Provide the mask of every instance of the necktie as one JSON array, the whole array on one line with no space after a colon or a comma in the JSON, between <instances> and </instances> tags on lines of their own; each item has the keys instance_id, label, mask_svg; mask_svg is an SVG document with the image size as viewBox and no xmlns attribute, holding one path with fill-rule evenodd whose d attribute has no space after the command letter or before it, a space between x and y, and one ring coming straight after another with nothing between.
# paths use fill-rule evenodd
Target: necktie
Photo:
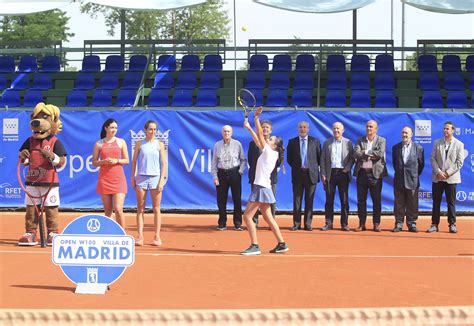
<instances>
[{"instance_id":1,"label":"necktie","mask_svg":"<svg viewBox=\"0 0 474 326\"><path fill-rule=\"evenodd\" d=\"M306 140L304 137L301 141L301 155L302 167L305 168L307 167L307 151Z\"/></svg>"},{"instance_id":2,"label":"necktie","mask_svg":"<svg viewBox=\"0 0 474 326\"><path fill-rule=\"evenodd\" d=\"M450 146L450 144L448 144L445 148L445 159L447 159L448 153Z\"/></svg>"}]
</instances>

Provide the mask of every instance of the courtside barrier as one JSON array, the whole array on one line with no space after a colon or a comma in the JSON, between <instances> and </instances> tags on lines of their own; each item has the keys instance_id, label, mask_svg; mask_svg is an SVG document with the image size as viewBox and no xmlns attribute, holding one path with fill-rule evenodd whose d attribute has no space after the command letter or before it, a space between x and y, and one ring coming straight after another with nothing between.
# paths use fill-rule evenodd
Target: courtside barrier
<instances>
[{"instance_id":1,"label":"courtside barrier","mask_svg":"<svg viewBox=\"0 0 474 326\"><path fill-rule=\"evenodd\" d=\"M0 310L0 324L5 326L40 325L156 325L245 325L253 324L258 325L380 325L392 326L411 325L474 325L474 306L457 306L455 307L403 307L375 308L289 309L265 309L205 310L78 310L6 309Z\"/></svg>"}]
</instances>

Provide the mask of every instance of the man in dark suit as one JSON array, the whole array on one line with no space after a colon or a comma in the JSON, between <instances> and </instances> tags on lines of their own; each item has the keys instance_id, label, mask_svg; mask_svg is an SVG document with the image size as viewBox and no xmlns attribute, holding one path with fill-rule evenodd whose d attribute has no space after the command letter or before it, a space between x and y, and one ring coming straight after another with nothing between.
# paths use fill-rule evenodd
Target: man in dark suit
<instances>
[{"instance_id":1,"label":"man in dark suit","mask_svg":"<svg viewBox=\"0 0 474 326\"><path fill-rule=\"evenodd\" d=\"M406 126L401 131L402 141L392 147L392 160L394 171L394 204L395 226L392 232L398 232L402 231L405 216L409 232L418 232L416 226L416 222L418 218L418 192L420 184L419 179L424 167L424 152L422 146L412 142L413 131L410 127Z\"/></svg>"},{"instance_id":2,"label":"man in dark suit","mask_svg":"<svg viewBox=\"0 0 474 326\"><path fill-rule=\"evenodd\" d=\"M321 176L326 194L325 213L325 224L321 230L325 231L333 229L334 209L334 201L336 188L338 188L341 207L341 229L344 231L349 231L348 220L349 209L348 190L350 181L352 177L351 172L354 161L353 144L349 139L343 137L344 127L341 122L335 122L332 127L333 133L333 137L328 138L323 145L321 160Z\"/></svg>"},{"instance_id":3,"label":"man in dark suit","mask_svg":"<svg viewBox=\"0 0 474 326\"><path fill-rule=\"evenodd\" d=\"M249 170L248 172L249 184L252 185L255 179L255 176L257 161L261 153L261 151L256 145L253 139L249 144L248 152L247 159L248 157ZM277 171L278 167L281 165L281 161L278 160L274 169L271 174L271 180L272 190L276 198L276 187L278 178ZM267 139L271 136L272 129L272 125L271 121L267 120L263 120L261 123L264 138ZM271 211L274 218L275 218L276 206L276 202L271 205ZM254 223L258 225L258 217L259 213L258 210L253 218Z\"/></svg>"},{"instance_id":4,"label":"man in dark suit","mask_svg":"<svg viewBox=\"0 0 474 326\"><path fill-rule=\"evenodd\" d=\"M290 140L287 147L287 160L292 170L293 209L293 226L290 230L295 231L301 229L301 220L302 202L303 192L305 197L304 222L304 229L308 231L312 230L313 201L317 183L319 180L319 169L321 154L321 148L319 140L317 138L309 136L309 124L305 121L301 121L298 125L298 136Z\"/></svg>"},{"instance_id":5,"label":"man in dark suit","mask_svg":"<svg viewBox=\"0 0 474 326\"><path fill-rule=\"evenodd\" d=\"M386 139L377 135L378 126L377 122L373 120L369 120L366 124L366 135L359 138L355 147L354 155L356 162L354 174L357 176L357 194L358 208L359 226L354 231L366 231L365 225L367 216L367 197L369 190L372 199L373 207L373 230L377 232L381 231L380 225L381 217L381 205L382 177L387 176L386 161Z\"/></svg>"}]
</instances>

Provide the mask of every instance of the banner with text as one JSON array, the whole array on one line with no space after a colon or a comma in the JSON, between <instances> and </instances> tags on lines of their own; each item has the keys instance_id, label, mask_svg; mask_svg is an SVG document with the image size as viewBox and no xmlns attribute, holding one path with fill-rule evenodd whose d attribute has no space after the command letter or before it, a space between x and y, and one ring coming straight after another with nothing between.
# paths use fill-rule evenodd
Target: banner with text
<instances>
[{"instance_id":1,"label":"banner with text","mask_svg":"<svg viewBox=\"0 0 474 326\"><path fill-rule=\"evenodd\" d=\"M98 140L103 122L110 117L118 121L118 136L126 141L131 161L135 142L144 138L144 125L147 120L158 121L158 138L164 142L169 152L169 180L164 189L162 209L195 209L216 210L216 191L210 172L214 143L221 139L221 127L227 124L234 128L233 138L241 142L246 153L251 137L243 127L243 114L239 111L177 111L165 110L105 111L62 111L63 131L58 134L68 153L66 165L59 172L60 182L61 208L102 208L100 197L96 192L98 169L91 164L93 145ZM366 120L373 119L379 122L378 134L387 139L387 167L390 175L384 179L382 198L384 211L393 211L393 169L391 159L392 146L401 141L401 128L409 125L414 131L413 140L423 145L425 152L425 168L422 174L420 192L420 211L431 211L432 206L430 153L435 139L443 137L443 122L450 120L456 124L455 137L464 142L466 159L461 171L462 182L457 189L457 210L474 212L474 130L474 113L409 113L296 111L269 111L263 113L262 118L271 120L273 124L273 134L283 137L286 146L289 139L297 136L297 123L304 120L310 123L310 134L320 140L321 144L332 135L331 124L340 120L345 126L344 136L356 143L357 139L365 134ZM32 134L29 128L30 111L2 111L2 139L0 153L0 207L23 207L24 195L15 176L20 145ZM286 164L286 175L280 169L277 190L277 204L278 210L292 210L292 192L290 167ZM126 208L136 207L135 193L130 184L130 164L124 167L128 182L128 192L125 203ZM325 194L320 182L317 187L314 203L315 210L324 211ZM349 188L351 212L357 210L356 183L354 178ZM251 190L246 171L242 179L242 194L244 206ZM233 208L229 193L229 208ZM336 210L340 205L336 199ZM151 202L148 197L147 208Z\"/></svg>"}]
</instances>

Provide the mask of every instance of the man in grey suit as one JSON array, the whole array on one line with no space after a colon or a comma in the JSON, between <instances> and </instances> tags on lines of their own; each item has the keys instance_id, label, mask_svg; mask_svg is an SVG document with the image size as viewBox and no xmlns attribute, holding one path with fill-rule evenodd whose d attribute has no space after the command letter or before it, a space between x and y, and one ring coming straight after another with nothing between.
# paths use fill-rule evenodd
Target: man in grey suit
<instances>
[{"instance_id":1,"label":"man in grey suit","mask_svg":"<svg viewBox=\"0 0 474 326\"><path fill-rule=\"evenodd\" d=\"M392 159L393 167L395 172L394 177L394 204L395 226L392 232L398 232L402 231L405 216L409 232L418 232L416 226L416 222L418 218L418 192L420 184L419 179L424 167L424 151L422 146L412 142L413 131L410 127L406 126L401 131L402 141L392 147Z\"/></svg>"},{"instance_id":2,"label":"man in grey suit","mask_svg":"<svg viewBox=\"0 0 474 326\"><path fill-rule=\"evenodd\" d=\"M378 126L377 122L373 120L369 120L366 124L366 136L360 137L357 142L354 152L356 163L354 174L357 176L357 194L358 208L359 226L354 231L366 231L365 225L367 216L367 195L370 190L373 206L373 230L377 232L381 231L380 225L381 217L381 201L382 181L383 177L388 175L386 167L386 139L377 135Z\"/></svg>"},{"instance_id":3,"label":"man in grey suit","mask_svg":"<svg viewBox=\"0 0 474 326\"><path fill-rule=\"evenodd\" d=\"M334 211L334 202L336 187L338 188L341 208L341 219L340 217L341 229L344 231L349 231L348 220L349 209L348 190L351 179L351 171L354 161L353 143L348 139L343 137L344 127L341 122L335 122L332 127L333 133L333 137L329 138L324 142L321 157L321 163L320 167L322 180L326 194L325 213L325 225L320 229L323 231L331 230L333 227Z\"/></svg>"},{"instance_id":4,"label":"man in grey suit","mask_svg":"<svg viewBox=\"0 0 474 326\"><path fill-rule=\"evenodd\" d=\"M313 204L314 194L316 189L316 185L319 180L319 168L321 156L321 147L318 139L308 135L309 131L309 124L305 120L298 123L298 136L289 140L287 148L287 159L288 163L291 167L292 173L293 207L293 226L290 230L295 231L301 229L301 216L303 192L305 197L304 222L304 230L308 231L312 231Z\"/></svg>"},{"instance_id":5,"label":"man in grey suit","mask_svg":"<svg viewBox=\"0 0 474 326\"><path fill-rule=\"evenodd\" d=\"M464 144L454 137L455 126L453 122L449 121L444 123L444 138L437 139L434 143L430 158L432 169L432 192L433 198L432 221L432 226L426 231L430 233L438 231L438 227L440 220L440 209L443 192L445 193L448 210L449 233L457 233L455 204L456 196L456 185L461 183L461 178L460 171L463 165L464 157Z\"/></svg>"}]
</instances>

